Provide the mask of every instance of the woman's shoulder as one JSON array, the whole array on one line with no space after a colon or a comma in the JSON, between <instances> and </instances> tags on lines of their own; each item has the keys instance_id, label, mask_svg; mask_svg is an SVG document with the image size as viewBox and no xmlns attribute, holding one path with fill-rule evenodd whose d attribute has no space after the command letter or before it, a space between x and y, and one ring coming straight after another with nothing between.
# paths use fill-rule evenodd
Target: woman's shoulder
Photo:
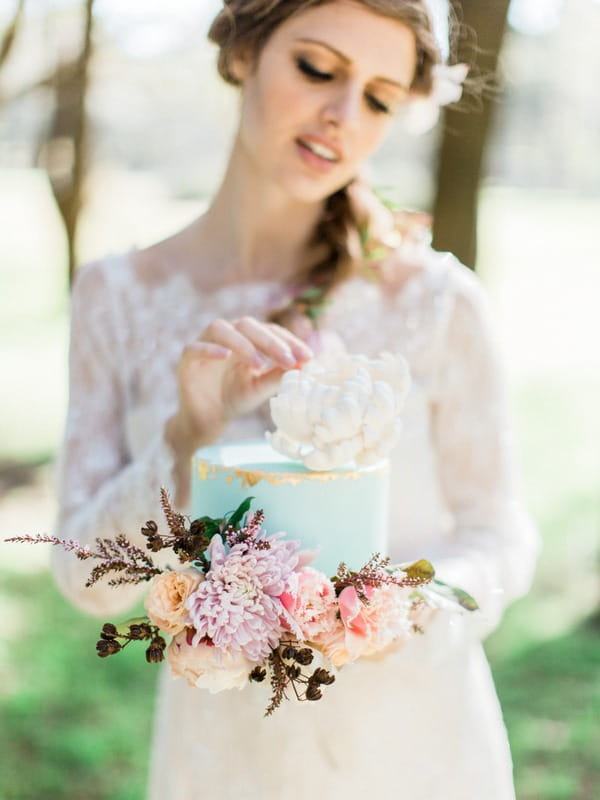
<instances>
[{"instance_id":1,"label":"woman's shoulder","mask_svg":"<svg viewBox=\"0 0 600 800\"><path fill-rule=\"evenodd\" d=\"M483 310L488 304L488 291L480 275L460 261L452 253L436 251L431 246L421 246L410 250L399 248L392 254L384 269L383 279L385 290L391 285L391 291L401 297L405 293L409 295L418 295L423 301L438 305L443 305L448 308L463 307Z\"/></svg>"},{"instance_id":2,"label":"woman's shoulder","mask_svg":"<svg viewBox=\"0 0 600 800\"><path fill-rule=\"evenodd\" d=\"M85 262L75 270L73 282L73 295L77 298L94 297L98 298L117 290L120 285L131 282L132 274L131 252L112 254Z\"/></svg>"}]
</instances>

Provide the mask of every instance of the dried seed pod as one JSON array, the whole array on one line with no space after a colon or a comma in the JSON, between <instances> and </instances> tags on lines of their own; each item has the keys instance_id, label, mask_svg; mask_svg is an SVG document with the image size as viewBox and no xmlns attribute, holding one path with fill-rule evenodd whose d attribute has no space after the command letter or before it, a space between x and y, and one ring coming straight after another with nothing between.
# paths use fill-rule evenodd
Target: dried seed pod
<instances>
[{"instance_id":1,"label":"dried seed pod","mask_svg":"<svg viewBox=\"0 0 600 800\"><path fill-rule=\"evenodd\" d=\"M321 684L326 685L330 685L335 682L335 676L331 675L328 671L323 668L317 668L311 677L309 682L314 682L316 685Z\"/></svg>"},{"instance_id":2,"label":"dried seed pod","mask_svg":"<svg viewBox=\"0 0 600 800\"><path fill-rule=\"evenodd\" d=\"M129 626L129 634L130 638L136 640L140 640L148 638L143 626L139 624L133 624Z\"/></svg>"},{"instance_id":3,"label":"dried seed pod","mask_svg":"<svg viewBox=\"0 0 600 800\"><path fill-rule=\"evenodd\" d=\"M297 679L301 674L301 669L297 665L293 664L291 665L286 665L285 668L286 674L293 680Z\"/></svg>"},{"instance_id":4,"label":"dried seed pod","mask_svg":"<svg viewBox=\"0 0 600 800\"><path fill-rule=\"evenodd\" d=\"M282 658L289 660L296 658L298 651L292 646L286 646L281 653Z\"/></svg>"},{"instance_id":5,"label":"dried seed pod","mask_svg":"<svg viewBox=\"0 0 600 800\"><path fill-rule=\"evenodd\" d=\"M319 687L309 683L308 687L307 687L305 695L307 700L312 701L320 700L322 696L322 692Z\"/></svg>"},{"instance_id":6,"label":"dried seed pod","mask_svg":"<svg viewBox=\"0 0 600 800\"><path fill-rule=\"evenodd\" d=\"M115 625L111 623L105 623L102 628L101 637L106 640L113 639L116 637L118 633L117 629Z\"/></svg>"},{"instance_id":7,"label":"dried seed pod","mask_svg":"<svg viewBox=\"0 0 600 800\"><path fill-rule=\"evenodd\" d=\"M250 672L249 679L252 681L257 682L261 682L265 679L266 675L266 671L263 667L257 666Z\"/></svg>"},{"instance_id":8,"label":"dried seed pod","mask_svg":"<svg viewBox=\"0 0 600 800\"><path fill-rule=\"evenodd\" d=\"M294 657L296 662L304 666L311 664L313 660L314 656L313 651L309 648L303 648L298 651Z\"/></svg>"},{"instance_id":9,"label":"dried seed pod","mask_svg":"<svg viewBox=\"0 0 600 800\"><path fill-rule=\"evenodd\" d=\"M155 521L150 520L145 523L141 530L142 534L146 536L151 536L157 533L158 527Z\"/></svg>"},{"instance_id":10,"label":"dried seed pod","mask_svg":"<svg viewBox=\"0 0 600 800\"><path fill-rule=\"evenodd\" d=\"M163 544L162 539L158 536L152 535L148 537L147 548L154 552L158 552L163 549Z\"/></svg>"},{"instance_id":11,"label":"dried seed pod","mask_svg":"<svg viewBox=\"0 0 600 800\"><path fill-rule=\"evenodd\" d=\"M161 663L164 659L164 648L159 645L155 644L154 640L146 650L146 659L148 663Z\"/></svg>"},{"instance_id":12,"label":"dried seed pod","mask_svg":"<svg viewBox=\"0 0 600 800\"><path fill-rule=\"evenodd\" d=\"M103 658L117 653L122 649L121 645L116 640L112 639L108 640L104 639L100 639L96 644L96 651L98 656Z\"/></svg>"}]
</instances>

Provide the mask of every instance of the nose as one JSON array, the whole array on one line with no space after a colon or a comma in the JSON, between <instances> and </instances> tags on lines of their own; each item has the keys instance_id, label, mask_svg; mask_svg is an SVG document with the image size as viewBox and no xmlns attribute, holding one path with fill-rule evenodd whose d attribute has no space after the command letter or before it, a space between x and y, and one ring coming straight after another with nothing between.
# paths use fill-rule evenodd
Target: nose
<instances>
[{"instance_id":1,"label":"nose","mask_svg":"<svg viewBox=\"0 0 600 800\"><path fill-rule=\"evenodd\" d=\"M360 87L353 83L348 82L342 86L336 87L329 96L322 110L322 114L324 122L337 126L354 126L358 124L362 98L362 93Z\"/></svg>"}]
</instances>

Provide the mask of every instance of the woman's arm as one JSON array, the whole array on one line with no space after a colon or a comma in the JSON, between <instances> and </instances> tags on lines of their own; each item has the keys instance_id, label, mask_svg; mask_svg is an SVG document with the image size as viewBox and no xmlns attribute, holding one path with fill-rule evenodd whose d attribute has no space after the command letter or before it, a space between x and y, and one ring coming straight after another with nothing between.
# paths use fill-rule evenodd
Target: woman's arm
<instances>
[{"instance_id":1,"label":"woman's arm","mask_svg":"<svg viewBox=\"0 0 600 800\"><path fill-rule=\"evenodd\" d=\"M69 407L58 472L59 513L55 533L61 537L77 539L83 545L93 545L95 537L112 537L122 532L137 545L146 547L140 529L145 521L153 518L161 525L163 518L159 497L161 485L173 493L173 455L159 429L139 458L132 462L127 451L124 427L124 393L117 366L127 354L120 352L116 331L127 322L116 318L115 300L108 286L104 263L98 262L79 269L73 289L71 312ZM120 613L132 605L140 595L140 586L112 588L103 579L90 589L84 586L94 562L77 560L75 556L56 547L53 551L53 570L59 587L72 602L84 610L99 615Z\"/></svg>"},{"instance_id":2,"label":"woman's arm","mask_svg":"<svg viewBox=\"0 0 600 800\"><path fill-rule=\"evenodd\" d=\"M310 349L287 330L247 317L232 322L216 318L197 339L185 346L177 369L178 406L147 444L146 450L132 461L127 450L125 428L125 392L118 366L132 356L120 345L118 331L126 331L128 322L115 313L115 297L109 286L102 262L85 267L78 273L72 296L69 410L59 472L59 515L56 533L62 538L76 539L84 545L93 545L95 537L112 538L123 532L134 544L146 548L140 529L148 518L163 523L159 489L163 486L181 507L187 505L191 456L198 447L215 441L230 421L252 411L274 391L284 370L301 364L312 355ZM55 576L66 597L85 610L98 614L119 613L132 604L140 595L140 586L113 588L101 581L92 588L84 587L93 562L77 560L72 553L56 550L53 559Z\"/></svg>"},{"instance_id":3,"label":"woman's arm","mask_svg":"<svg viewBox=\"0 0 600 800\"><path fill-rule=\"evenodd\" d=\"M457 286L438 356L433 426L440 481L444 496L454 519L454 525L443 553L437 555L435 564L439 577L467 590L478 600L481 610L472 620L479 636L485 636L498 624L505 606L529 589L540 545L537 529L523 507L518 484L503 371L491 324L491 314L486 294L478 278L465 268L459 267Z\"/></svg>"}]
</instances>

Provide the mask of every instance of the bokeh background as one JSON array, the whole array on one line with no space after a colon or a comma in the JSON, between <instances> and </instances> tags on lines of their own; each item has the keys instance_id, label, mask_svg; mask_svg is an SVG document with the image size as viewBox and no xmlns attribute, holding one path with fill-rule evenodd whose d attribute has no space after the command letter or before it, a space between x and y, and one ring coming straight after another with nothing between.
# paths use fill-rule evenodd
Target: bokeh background
<instances>
[{"instance_id":1,"label":"bokeh background","mask_svg":"<svg viewBox=\"0 0 600 800\"><path fill-rule=\"evenodd\" d=\"M507 0L508 15L498 61L499 82L491 103L470 102L420 140L396 131L372 165L372 182L406 208L435 211L451 232L460 226L440 204L438 158L453 133L485 121L483 160L476 193L477 270L489 290L507 370L527 504L542 530L544 548L532 593L512 607L487 645L513 747L518 800L593 800L600 797L600 414L600 234L600 1L590 0ZM214 0L145 0L144 4L115 0L0 0L0 538L28 532L51 532L54 518L53 467L66 408L69 266L157 240L189 221L202 209L220 177L235 116L236 96L215 78L213 50L205 42L206 25L219 4ZM48 570L48 549L0 545L0 799L5 800L139 800L143 798L156 673L139 665L139 653L128 652L107 664L94 656L97 622L70 608L54 588ZM85 163L80 164L71 133L78 129L77 87L86 51L86 13L93 15L85 96ZM455 160L448 194L459 197L461 176ZM74 171L86 167L76 198L71 191ZM479 9L490 15L497 1L478 0ZM65 231L79 211L71 248Z\"/></svg>"}]
</instances>

